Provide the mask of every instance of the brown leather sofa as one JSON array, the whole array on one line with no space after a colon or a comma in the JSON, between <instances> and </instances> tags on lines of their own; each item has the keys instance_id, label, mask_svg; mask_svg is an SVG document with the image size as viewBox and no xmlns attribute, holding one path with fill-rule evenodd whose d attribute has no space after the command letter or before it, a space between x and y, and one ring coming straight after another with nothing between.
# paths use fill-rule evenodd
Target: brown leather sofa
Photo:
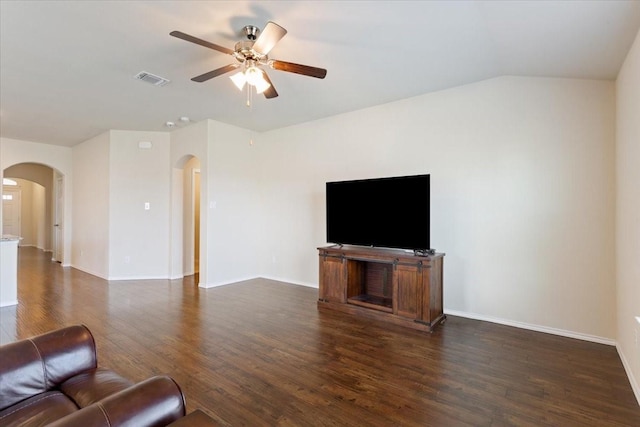
<instances>
[{"instance_id":1,"label":"brown leather sofa","mask_svg":"<svg viewBox=\"0 0 640 427\"><path fill-rule=\"evenodd\" d=\"M165 426L184 416L186 409L184 396L179 386L169 376L156 376L135 384L110 370L97 366L96 348L92 333L84 325L74 325L31 338L0 346L0 427L19 426L23 427L42 426L133 426L138 427Z\"/></svg>"}]
</instances>

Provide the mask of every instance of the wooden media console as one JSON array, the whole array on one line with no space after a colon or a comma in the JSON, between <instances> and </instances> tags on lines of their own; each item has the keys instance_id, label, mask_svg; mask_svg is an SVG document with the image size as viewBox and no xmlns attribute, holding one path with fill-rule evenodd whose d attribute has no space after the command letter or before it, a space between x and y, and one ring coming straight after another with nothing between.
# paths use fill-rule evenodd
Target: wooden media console
<instances>
[{"instance_id":1,"label":"wooden media console","mask_svg":"<svg viewBox=\"0 0 640 427\"><path fill-rule=\"evenodd\" d=\"M432 331L437 324L443 322L446 317L443 312L443 253L425 256L418 256L401 250L381 249L353 246L331 246L319 248L319 291L318 308L338 310L344 312L378 319L424 331Z\"/></svg>"}]
</instances>

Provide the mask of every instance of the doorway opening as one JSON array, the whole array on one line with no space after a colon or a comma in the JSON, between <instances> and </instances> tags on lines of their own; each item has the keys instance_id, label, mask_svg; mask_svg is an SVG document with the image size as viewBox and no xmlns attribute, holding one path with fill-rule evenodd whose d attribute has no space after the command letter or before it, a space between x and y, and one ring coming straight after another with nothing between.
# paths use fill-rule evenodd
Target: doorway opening
<instances>
[{"instance_id":1,"label":"doorway opening","mask_svg":"<svg viewBox=\"0 0 640 427\"><path fill-rule=\"evenodd\" d=\"M184 181L183 202L183 266L184 276L188 276L199 274L200 268L200 195L201 188L200 181L200 160L196 157L191 157L185 164L183 172Z\"/></svg>"},{"instance_id":2,"label":"doorway opening","mask_svg":"<svg viewBox=\"0 0 640 427\"><path fill-rule=\"evenodd\" d=\"M64 239L63 235L64 223L64 214L63 210L64 202L64 175L48 165L27 162L13 165L4 169L2 177L14 181L17 185L3 185L3 192L2 208L3 216L2 223L2 233L16 235L22 238L20 242L21 246L33 246L50 253L52 260L62 263L64 255Z\"/></svg>"},{"instance_id":3,"label":"doorway opening","mask_svg":"<svg viewBox=\"0 0 640 427\"><path fill-rule=\"evenodd\" d=\"M193 251L194 255L193 260L193 268L194 274L199 274L200 250L200 175L200 169L193 169L192 178L192 195L191 195L193 211Z\"/></svg>"}]
</instances>

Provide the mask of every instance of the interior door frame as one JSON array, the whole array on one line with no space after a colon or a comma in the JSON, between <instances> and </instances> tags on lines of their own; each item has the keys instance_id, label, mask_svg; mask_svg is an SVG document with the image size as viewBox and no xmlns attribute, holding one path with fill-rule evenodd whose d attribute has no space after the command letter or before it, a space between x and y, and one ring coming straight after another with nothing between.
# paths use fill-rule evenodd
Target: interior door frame
<instances>
[{"instance_id":1,"label":"interior door frame","mask_svg":"<svg viewBox=\"0 0 640 427\"><path fill-rule=\"evenodd\" d=\"M193 274L199 274L200 259L200 222L201 218L200 205L200 185L201 173L199 168L195 168L192 170L191 183L191 203L192 213L191 230L193 246L192 252L193 256L192 268Z\"/></svg>"},{"instance_id":2,"label":"interior door frame","mask_svg":"<svg viewBox=\"0 0 640 427\"><path fill-rule=\"evenodd\" d=\"M64 181L64 176L56 171L54 176L53 195L53 231L52 242L53 240L52 261L61 262L62 264L64 255Z\"/></svg>"}]
</instances>

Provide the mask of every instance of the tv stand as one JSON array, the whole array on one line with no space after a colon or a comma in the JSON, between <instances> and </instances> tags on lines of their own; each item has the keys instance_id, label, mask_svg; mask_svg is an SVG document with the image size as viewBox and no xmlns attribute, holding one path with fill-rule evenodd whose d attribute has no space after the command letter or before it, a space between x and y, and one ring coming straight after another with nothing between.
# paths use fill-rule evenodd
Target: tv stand
<instances>
[{"instance_id":1,"label":"tv stand","mask_svg":"<svg viewBox=\"0 0 640 427\"><path fill-rule=\"evenodd\" d=\"M444 321L442 283L444 254L426 251L418 256L399 250L374 248L344 245L339 247L333 246L319 248L319 297L317 305L319 309L329 309L382 320L420 330L431 332L436 325Z\"/></svg>"}]
</instances>

